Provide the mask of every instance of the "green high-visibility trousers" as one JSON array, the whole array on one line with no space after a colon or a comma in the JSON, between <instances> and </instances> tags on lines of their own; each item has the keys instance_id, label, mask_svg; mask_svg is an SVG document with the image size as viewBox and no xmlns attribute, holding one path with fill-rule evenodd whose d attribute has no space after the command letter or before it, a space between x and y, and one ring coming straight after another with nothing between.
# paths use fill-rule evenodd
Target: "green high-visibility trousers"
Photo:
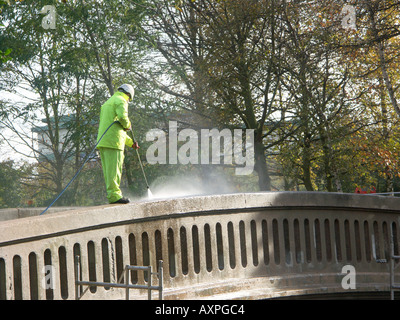
<instances>
[{"instance_id":1,"label":"green high-visibility trousers","mask_svg":"<svg viewBox=\"0 0 400 320\"><path fill-rule=\"evenodd\" d=\"M106 148L99 148L102 166L107 192L107 198L110 204L122 198L122 193L120 187L124 158L124 151L116 149Z\"/></svg>"}]
</instances>

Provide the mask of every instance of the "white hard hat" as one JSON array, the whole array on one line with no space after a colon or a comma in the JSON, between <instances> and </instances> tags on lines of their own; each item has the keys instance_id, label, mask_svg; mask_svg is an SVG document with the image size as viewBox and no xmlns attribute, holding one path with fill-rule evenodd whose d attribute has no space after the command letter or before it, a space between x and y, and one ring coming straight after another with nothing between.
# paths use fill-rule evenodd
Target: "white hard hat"
<instances>
[{"instance_id":1,"label":"white hard hat","mask_svg":"<svg viewBox=\"0 0 400 320\"><path fill-rule=\"evenodd\" d=\"M125 84L121 85L118 89L118 91L122 91L121 90L125 92L130 94L130 101L132 101L135 92L133 86L129 84Z\"/></svg>"}]
</instances>

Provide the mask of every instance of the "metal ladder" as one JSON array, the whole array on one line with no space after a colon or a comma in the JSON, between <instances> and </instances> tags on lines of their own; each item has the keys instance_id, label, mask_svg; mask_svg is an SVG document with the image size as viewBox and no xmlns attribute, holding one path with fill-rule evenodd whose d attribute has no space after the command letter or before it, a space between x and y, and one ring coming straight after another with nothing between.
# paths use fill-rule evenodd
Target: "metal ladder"
<instances>
[{"instance_id":1,"label":"metal ladder","mask_svg":"<svg viewBox=\"0 0 400 320\"><path fill-rule=\"evenodd\" d=\"M152 290L157 290L159 293L159 300L163 300L163 262L161 259L158 264L158 272L152 273L152 266L138 266L126 265L123 272L117 282L117 283L104 282L88 281L82 281L81 277L80 268L80 257L78 254L75 258L75 274L77 275L77 279L75 282L75 299L80 300L84 294L88 291L91 286L102 287L106 287L125 288L126 292L126 300L129 300L129 289L148 289L148 300L152 300ZM147 285L139 285L129 284L129 270L141 270L148 273L148 281ZM158 286L152 286L152 276L154 275L158 276L159 282ZM80 295L80 290L84 286L88 286ZM121 283L123 277L125 273L125 283Z\"/></svg>"},{"instance_id":2,"label":"metal ladder","mask_svg":"<svg viewBox=\"0 0 400 320\"><path fill-rule=\"evenodd\" d=\"M395 270L398 266L399 265L396 266L395 260L399 260L400 259L400 255L395 255L394 251L394 247L393 236L391 237L390 250L391 250L390 255L390 292L391 300L394 300L395 290L400 290L400 285L395 283Z\"/></svg>"}]
</instances>

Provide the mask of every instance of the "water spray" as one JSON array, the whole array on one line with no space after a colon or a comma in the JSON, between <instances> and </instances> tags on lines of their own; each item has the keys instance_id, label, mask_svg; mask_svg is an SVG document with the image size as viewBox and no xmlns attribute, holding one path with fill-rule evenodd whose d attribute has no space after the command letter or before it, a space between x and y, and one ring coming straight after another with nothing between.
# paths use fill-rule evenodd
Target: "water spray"
<instances>
[{"instance_id":1,"label":"water spray","mask_svg":"<svg viewBox=\"0 0 400 320\"><path fill-rule=\"evenodd\" d=\"M150 189L145 172L143 166L138 150L139 149L135 149L136 153L137 154L140 165L144 178L147 188L148 198L151 199L153 198L153 195ZM130 130L134 143L138 144L137 143L132 129L130 127Z\"/></svg>"}]
</instances>

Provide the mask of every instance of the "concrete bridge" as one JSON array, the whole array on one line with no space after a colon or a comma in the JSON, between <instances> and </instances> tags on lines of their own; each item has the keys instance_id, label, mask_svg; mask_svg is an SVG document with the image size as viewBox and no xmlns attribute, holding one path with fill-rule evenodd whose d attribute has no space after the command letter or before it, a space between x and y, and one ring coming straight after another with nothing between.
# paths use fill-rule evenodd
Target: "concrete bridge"
<instances>
[{"instance_id":1,"label":"concrete bridge","mask_svg":"<svg viewBox=\"0 0 400 320\"><path fill-rule=\"evenodd\" d=\"M76 299L75 282L78 278L87 281L116 282L122 276L125 265L152 266L155 271L159 260L163 260L163 299L248 299L361 296L389 298L389 255L392 242L395 254L399 255L399 233L400 199L365 195L297 192L204 196L152 201L143 201L126 205L113 205L85 208L0 222L0 299ZM81 299L125 299L125 289L108 287L91 287ZM150 279L147 273L131 270L129 283L146 285ZM147 299L147 291L143 289L130 290L130 299ZM75 255L82 260L78 271L74 266Z\"/></svg>"}]
</instances>

